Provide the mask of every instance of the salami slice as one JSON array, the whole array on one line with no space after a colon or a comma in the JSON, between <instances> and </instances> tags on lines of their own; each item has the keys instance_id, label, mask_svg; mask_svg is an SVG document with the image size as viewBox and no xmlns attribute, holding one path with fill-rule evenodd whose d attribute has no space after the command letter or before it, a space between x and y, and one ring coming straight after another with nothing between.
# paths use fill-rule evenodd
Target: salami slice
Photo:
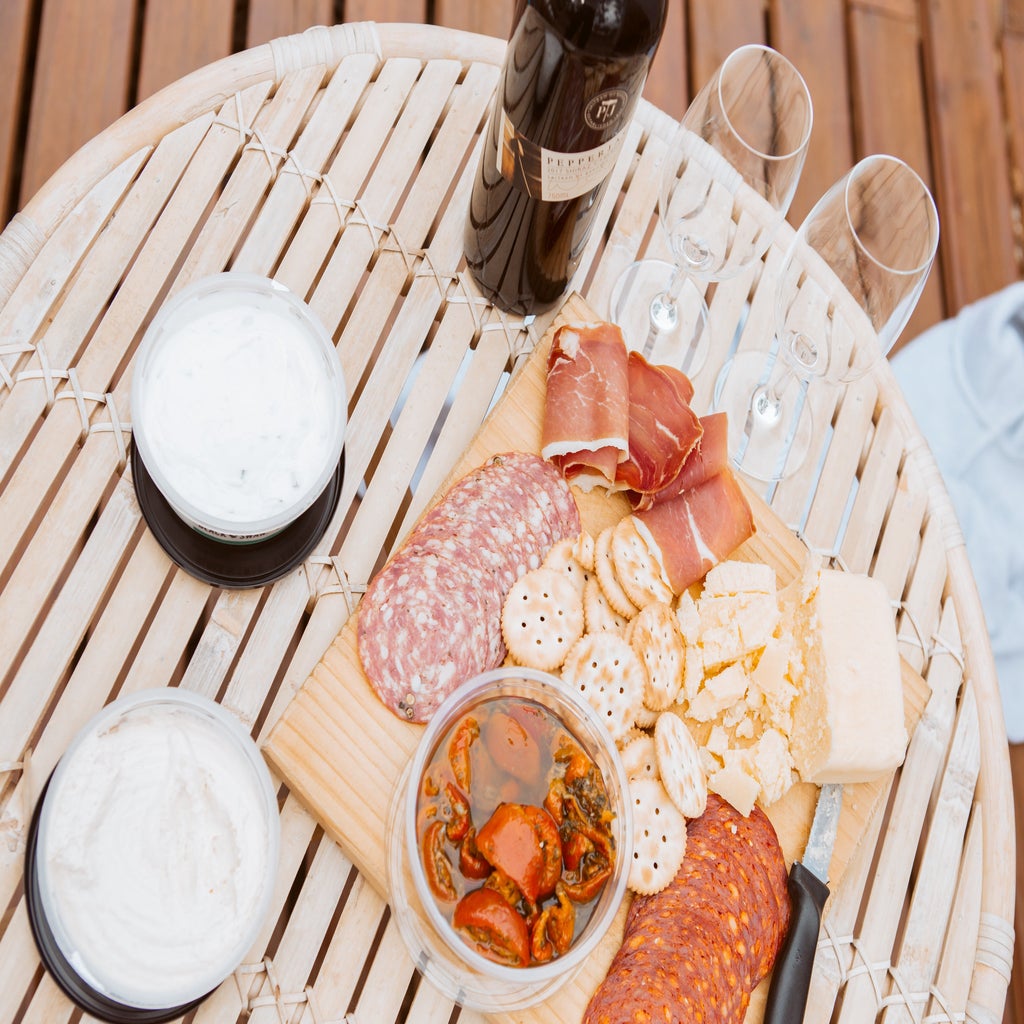
<instances>
[{"instance_id":1,"label":"salami slice","mask_svg":"<svg viewBox=\"0 0 1024 1024\"><path fill-rule=\"evenodd\" d=\"M634 898L628 914L623 941L605 978L587 1007L583 1024L637 1024L652 1021L702 1021L708 1024L742 1024L753 988L771 971L789 922L786 865L772 824L758 807L746 818L715 794L709 794L705 814L688 822L687 849L682 865L670 885L655 895Z\"/></svg>"},{"instance_id":2,"label":"salami slice","mask_svg":"<svg viewBox=\"0 0 1024 1024\"><path fill-rule=\"evenodd\" d=\"M496 457L458 481L423 518L396 554L371 583L360 605L357 623L357 642L361 662L369 681L384 704L401 717L418 722L427 721L449 693L472 676L501 664L506 653L500 630L500 613L509 587L530 568L536 568L554 543L580 532L580 520L571 491L557 471L534 454L512 452Z\"/></svg>"}]
</instances>

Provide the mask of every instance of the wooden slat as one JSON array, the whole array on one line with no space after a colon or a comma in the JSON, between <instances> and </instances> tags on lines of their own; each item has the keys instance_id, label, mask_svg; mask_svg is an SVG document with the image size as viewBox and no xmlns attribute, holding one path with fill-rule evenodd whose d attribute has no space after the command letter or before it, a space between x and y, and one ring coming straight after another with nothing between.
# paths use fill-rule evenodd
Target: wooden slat
<instances>
[{"instance_id":1,"label":"wooden slat","mask_svg":"<svg viewBox=\"0 0 1024 1024\"><path fill-rule=\"evenodd\" d=\"M858 157L874 153L888 153L903 160L916 170L930 188L933 180L927 134L927 101L924 93L920 51L920 31L913 3L903 0L901 9L882 9L864 2L852 4L849 17L851 66L850 71L856 153ZM941 286L941 264L948 246L942 244L939 256L914 313L900 340L905 342L946 315ZM940 244L945 242L940 229Z\"/></svg>"},{"instance_id":2,"label":"wooden slat","mask_svg":"<svg viewBox=\"0 0 1024 1024\"><path fill-rule=\"evenodd\" d=\"M691 0L689 7L689 27L690 81L692 93L696 93L711 76L715 69L734 48L749 43L768 42L762 3L757 0Z\"/></svg>"},{"instance_id":3,"label":"wooden slat","mask_svg":"<svg viewBox=\"0 0 1024 1024\"><path fill-rule=\"evenodd\" d=\"M364 21L425 23L429 21L427 0L344 0L344 20L348 22Z\"/></svg>"},{"instance_id":4,"label":"wooden slat","mask_svg":"<svg viewBox=\"0 0 1024 1024\"><path fill-rule=\"evenodd\" d=\"M689 60L687 49L687 33L684 3L670 1L667 20L660 44L653 61L643 95L650 102L673 117L680 118L685 111L690 95L687 79Z\"/></svg>"},{"instance_id":5,"label":"wooden slat","mask_svg":"<svg viewBox=\"0 0 1024 1024\"><path fill-rule=\"evenodd\" d=\"M246 44L251 47L267 42L272 39L302 31L309 27L320 24L333 24L334 5L331 0L292 0L288 3L283 3L279 0L250 0L246 32Z\"/></svg>"},{"instance_id":6,"label":"wooden slat","mask_svg":"<svg viewBox=\"0 0 1024 1024\"><path fill-rule=\"evenodd\" d=\"M514 10L512 4L490 3L482 3L478 0L435 0L434 15L434 22L445 27L460 29L507 39L511 31Z\"/></svg>"},{"instance_id":7,"label":"wooden slat","mask_svg":"<svg viewBox=\"0 0 1024 1024\"><path fill-rule=\"evenodd\" d=\"M1017 850L1024 851L1024 815L1019 813L1020 801L1020 794L1024 794L1024 743L1009 744L1009 753L1014 792L1018 795L1016 801L1018 808L1015 824ZM1005 1024L1024 1024L1024 970L1021 966L1021 957L1017 954L1007 993L1006 1013L1004 1017ZM1018 855L1016 863L1016 903L1014 921L1014 929L1018 937L1024 936L1024 857Z\"/></svg>"},{"instance_id":8,"label":"wooden slat","mask_svg":"<svg viewBox=\"0 0 1024 1024\"><path fill-rule=\"evenodd\" d=\"M5 0L0 5L0 223L5 222L15 211L8 208L9 195L18 164L17 150L21 116L21 107L27 84L25 74L31 55L29 50L32 40L30 35L32 6L29 0Z\"/></svg>"},{"instance_id":9,"label":"wooden slat","mask_svg":"<svg viewBox=\"0 0 1024 1024\"><path fill-rule=\"evenodd\" d=\"M789 217L791 223L797 226L819 197L848 170L854 161L851 108L846 51L845 11L842 0L818 0L813 4L800 0L772 0L769 7L771 44L789 58L805 78L813 102L813 127L806 162Z\"/></svg>"},{"instance_id":10,"label":"wooden slat","mask_svg":"<svg viewBox=\"0 0 1024 1024\"><path fill-rule=\"evenodd\" d=\"M66 158L123 113L130 87L135 7L133 0L93 0L85 5L78 0L48 0L44 7L32 92L31 109L19 202L23 205Z\"/></svg>"},{"instance_id":11,"label":"wooden slat","mask_svg":"<svg viewBox=\"0 0 1024 1024\"><path fill-rule=\"evenodd\" d=\"M177 3L150 3L145 5L145 12L137 90L140 101L186 74L231 53L234 0L182 0Z\"/></svg>"},{"instance_id":12,"label":"wooden slat","mask_svg":"<svg viewBox=\"0 0 1024 1024\"><path fill-rule=\"evenodd\" d=\"M945 236L943 275L948 307L952 312L1016 279L1017 271L1012 228L1007 214L1011 205L1005 127L998 87L998 72L988 7L969 0L933 0L922 8L925 62L929 94L932 100L931 121L939 216Z\"/></svg>"},{"instance_id":13,"label":"wooden slat","mask_svg":"<svg viewBox=\"0 0 1024 1024\"><path fill-rule=\"evenodd\" d=\"M1012 191L1015 204L1011 219L1015 234L1018 275L1024 278L1024 0L1006 0L1002 39L1003 95L1006 111Z\"/></svg>"}]
</instances>

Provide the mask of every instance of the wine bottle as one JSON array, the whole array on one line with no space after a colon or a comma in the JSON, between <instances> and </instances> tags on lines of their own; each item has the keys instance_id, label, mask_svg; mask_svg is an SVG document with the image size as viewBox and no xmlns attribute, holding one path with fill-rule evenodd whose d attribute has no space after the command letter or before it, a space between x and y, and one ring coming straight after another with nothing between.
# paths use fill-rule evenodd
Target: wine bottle
<instances>
[{"instance_id":1,"label":"wine bottle","mask_svg":"<svg viewBox=\"0 0 1024 1024\"><path fill-rule=\"evenodd\" d=\"M576 269L663 29L669 0L518 0L507 52L485 138L471 199L465 243L468 267L489 299L509 311L526 314L549 308L563 295Z\"/></svg>"}]
</instances>

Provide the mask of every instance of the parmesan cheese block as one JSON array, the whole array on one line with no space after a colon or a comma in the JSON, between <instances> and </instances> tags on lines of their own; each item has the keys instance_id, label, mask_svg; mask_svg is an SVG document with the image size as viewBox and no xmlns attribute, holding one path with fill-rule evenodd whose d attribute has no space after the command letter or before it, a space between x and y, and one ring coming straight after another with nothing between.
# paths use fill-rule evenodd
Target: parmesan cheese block
<instances>
[{"instance_id":1,"label":"parmesan cheese block","mask_svg":"<svg viewBox=\"0 0 1024 1024\"><path fill-rule=\"evenodd\" d=\"M804 674L794 703L790 747L796 769L803 780L817 784L867 781L889 773L902 763L908 740L904 723L903 700L898 646L891 606L883 584L867 576L822 569L814 595L798 611L798 618L806 619L797 633L803 648Z\"/></svg>"}]
</instances>

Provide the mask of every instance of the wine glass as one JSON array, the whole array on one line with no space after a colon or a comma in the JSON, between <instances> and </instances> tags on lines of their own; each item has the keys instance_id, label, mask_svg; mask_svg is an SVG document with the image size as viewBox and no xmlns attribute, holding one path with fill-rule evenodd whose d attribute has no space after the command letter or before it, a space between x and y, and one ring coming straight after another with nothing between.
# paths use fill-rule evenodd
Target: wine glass
<instances>
[{"instance_id":1,"label":"wine glass","mask_svg":"<svg viewBox=\"0 0 1024 1024\"><path fill-rule=\"evenodd\" d=\"M763 255L790 205L804 163L812 122L812 101L802 76L784 56L767 46L752 44L733 50L693 100L671 138L664 159L658 203L659 218L669 242L673 261L643 259L631 264L616 281L610 300L611 317L622 329L629 345L650 356L656 342L663 361L671 361L691 375L697 373L706 359L710 336L707 304L695 280L720 281L736 275ZM754 202L743 190L751 190L764 202Z\"/></svg>"},{"instance_id":2,"label":"wine glass","mask_svg":"<svg viewBox=\"0 0 1024 1024\"><path fill-rule=\"evenodd\" d=\"M937 251L939 228L934 200L922 179L904 161L881 153L861 160L820 198L797 231L781 263L774 306L775 352L752 351L736 355L721 371L714 391L714 408L728 413L730 455L735 465L748 475L767 482L779 481L802 465L811 447L815 427L806 389L817 380L843 385L864 375L889 352L917 304Z\"/></svg>"}]
</instances>

